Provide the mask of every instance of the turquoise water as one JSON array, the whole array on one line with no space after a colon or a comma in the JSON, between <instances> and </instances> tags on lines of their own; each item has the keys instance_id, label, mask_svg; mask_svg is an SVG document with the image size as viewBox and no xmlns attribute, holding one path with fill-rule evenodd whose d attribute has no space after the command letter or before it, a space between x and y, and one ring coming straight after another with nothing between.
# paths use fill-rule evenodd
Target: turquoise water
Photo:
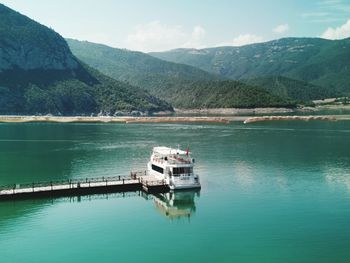
<instances>
[{"instance_id":1,"label":"turquoise water","mask_svg":"<svg viewBox=\"0 0 350 263\"><path fill-rule=\"evenodd\" d=\"M121 175L126 175L132 170L141 170L145 168L153 146L159 145L176 146L179 142L185 147L189 144L196 162L196 170L201 178L202 188L200 193L188 192L173 195L149 196L136 192L68 198L31 200L11 202L0 202L0 262L350 262L350 122L274 122L248 125L237 123L228 125L182 124L0 124L0 185L57 179Z\"/></svg>"}]
</instances>

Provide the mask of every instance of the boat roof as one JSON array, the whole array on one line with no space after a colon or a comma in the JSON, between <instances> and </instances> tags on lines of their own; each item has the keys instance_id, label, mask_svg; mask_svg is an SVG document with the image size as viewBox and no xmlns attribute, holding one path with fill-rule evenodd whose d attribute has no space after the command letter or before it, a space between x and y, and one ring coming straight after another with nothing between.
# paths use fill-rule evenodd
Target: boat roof
<instances>
[{"instance_id":1,"label":"boat roof","mask_svg":"<svg viewBox=\"0 0 350 263\"><path fill-rule=\"evenodd\" d=\"M177 154L184 155L188 152L182 150L168 147L162 146L158 146L160 147L155 147L153 148L153 152L156 153L163 155L172 155ZM188 153L190 153L189 151Z\"/></svg>"}]
</instances>

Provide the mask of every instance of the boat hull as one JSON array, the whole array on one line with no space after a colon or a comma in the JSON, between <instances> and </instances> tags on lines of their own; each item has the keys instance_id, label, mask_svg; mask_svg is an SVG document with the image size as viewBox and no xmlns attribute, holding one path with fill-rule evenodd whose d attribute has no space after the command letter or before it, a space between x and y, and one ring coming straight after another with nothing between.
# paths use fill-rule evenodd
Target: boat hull
<instances>
[{"instance_id":1,"label":"boat hull","mask_svg":"<svg viewBox=\"0 0 350 263\"><path fill-rule=\"evenodd\" d=\"M196 189L200 189L201 187L201 185L199 184L193 185L195 184L190 184L192 185L169 185L169 188L172 190L185 190Z\"/></svg>"}]
</instances>

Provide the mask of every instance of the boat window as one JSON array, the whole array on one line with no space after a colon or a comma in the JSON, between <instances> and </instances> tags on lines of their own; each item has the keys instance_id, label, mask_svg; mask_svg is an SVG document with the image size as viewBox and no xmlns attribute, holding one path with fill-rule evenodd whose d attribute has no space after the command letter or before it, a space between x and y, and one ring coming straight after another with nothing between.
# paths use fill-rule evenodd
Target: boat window
<instances>
[{"instance_id":1,"label":"boat window","mask_svg":"<svg viewBox=\"0 0 350 263\"><path fill-rule=\"evenodd\" d=\"M174 176L181 174L188 174L193 173L193 167L175 167L174 166L173 171Z\"/></svg>"},{"instance_id":2,"label":"boat window","mask_svg":"<svg viewBox=\"0 0 350 263\"><path fill-rule=\"evenodd\" d=\"M160 167L153 164L152 165L152 170L156 171L162 174L163 174L164 170L164 169Z\"/></svg>"}]
</instances>

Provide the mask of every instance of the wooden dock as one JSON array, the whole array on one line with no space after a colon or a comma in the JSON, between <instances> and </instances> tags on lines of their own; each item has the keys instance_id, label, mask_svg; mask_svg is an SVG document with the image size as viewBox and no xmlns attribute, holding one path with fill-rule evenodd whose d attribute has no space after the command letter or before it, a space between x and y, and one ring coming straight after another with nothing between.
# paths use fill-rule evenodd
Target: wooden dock
<instances>
[{"instance_id":1,"label":"wooden dock","mask_svg":"<svg viewBox=\"0 0 350 263\"><path fill-rule=\"evenodd\" d=\"M0 200L29 199L29 198L46 197L76 196L85 195L119 192L136 191L143 191L147 193L152 193L167 192L170 190L163 180L156 180L154 177L145 175L145 173L131 173L130 176L121 176L97 178L71 179L58 181L24 184L16 184L4 186L0 186Z\"/></svg>"}]
</instances>

